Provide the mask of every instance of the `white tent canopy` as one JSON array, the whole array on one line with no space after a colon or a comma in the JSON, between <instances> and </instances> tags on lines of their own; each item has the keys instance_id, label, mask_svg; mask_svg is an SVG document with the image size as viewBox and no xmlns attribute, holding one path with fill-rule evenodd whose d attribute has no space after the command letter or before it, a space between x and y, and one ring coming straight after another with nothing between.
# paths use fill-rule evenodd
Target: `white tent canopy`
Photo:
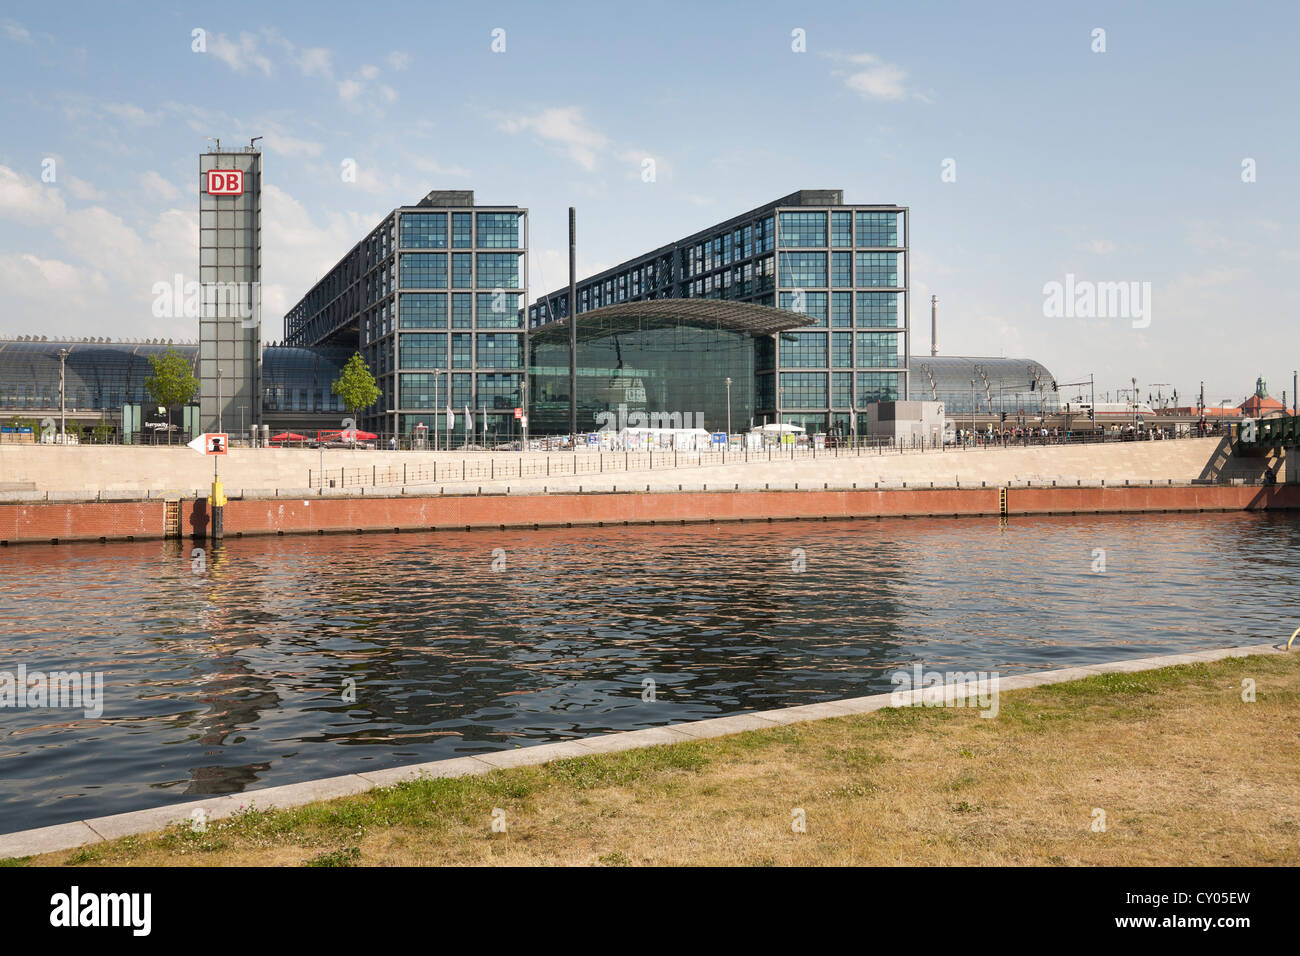
<instances>
[{"instance_id":1,"label":"white tent canopy","mask_svg":"<svg viewBox=\"0 0 1300 956\"><path fill-rule=\"evenodd\" d=\"M770 423L754 428L753 431L765 434L779 434L802 433L806 430L803 427L787 423Z\"/></svg>"}]
</instances>

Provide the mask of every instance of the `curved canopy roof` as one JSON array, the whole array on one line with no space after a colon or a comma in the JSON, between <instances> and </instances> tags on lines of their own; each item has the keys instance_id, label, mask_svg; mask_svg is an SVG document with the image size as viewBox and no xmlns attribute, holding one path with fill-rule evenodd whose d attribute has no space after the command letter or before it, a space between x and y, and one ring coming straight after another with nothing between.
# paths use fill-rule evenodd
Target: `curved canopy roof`
<instances>
[{"instance_id":1,"label":"curved canopy roof","mask_svg":"<svg viewBox=\"0 0 1300 956\"><path fill-rule=\"evenodd\" d=\"M809 317L774 307L719 299L696 299L662 298L606 306L582 312L578 316L579 338L602 334L613 328L635 327L637 323L646 320L666 320L696 324L742 332L757 336L770 334L807 325ZM531 334L536 335L568 327L566 317L533 329Z\"/></svg>"},{"instance_id":2,"label":"curved canopy roof","mask_svg":"<svg viewBox=\"0 0 1300 956\"><path fill-rule=\"evenodd\" d=\"M1032 359L991 357L945 356L934 357L913 355L911 359L911 390L913 399L925 399L945 393L970 393L972 380L976 381L976 392L996 395L1000 389L1024 391L1056 392L1056 377L1042 364Z\"/></svg>"}]
</instances>

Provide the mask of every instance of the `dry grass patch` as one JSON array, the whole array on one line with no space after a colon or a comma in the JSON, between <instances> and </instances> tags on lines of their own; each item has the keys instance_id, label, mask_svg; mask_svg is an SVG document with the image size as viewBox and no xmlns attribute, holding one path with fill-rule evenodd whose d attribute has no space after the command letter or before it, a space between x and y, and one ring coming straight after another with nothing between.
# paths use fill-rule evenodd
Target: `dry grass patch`
<instances>
[{"instance_id":1,"label":"dry grass patch","mask_svg":"<svg viewBox=\"0 0 1300 956\"><path fill-rule=\"evenodd\" d=\"M293 810L245 813L194 833L183 827L19 862L40 865L668 865L695 864L798 865L841 864L1013 865L1088 864L1297 864L1300 856L1300 654L1239 659L1132 674L1111 675L1002 695L999 717L987 720L966 709L901 709L612 755L595 756L459 779L425 780ZM494 809L504 810L507 831L495 834L490 827ZM1242 679L1256 680L1257 701L1242 701ZM806 833L792 829L795 810L803 810ZM1105 832L1092 829L1097 808L1105 811Z\"/></svg>"}]
</instances>

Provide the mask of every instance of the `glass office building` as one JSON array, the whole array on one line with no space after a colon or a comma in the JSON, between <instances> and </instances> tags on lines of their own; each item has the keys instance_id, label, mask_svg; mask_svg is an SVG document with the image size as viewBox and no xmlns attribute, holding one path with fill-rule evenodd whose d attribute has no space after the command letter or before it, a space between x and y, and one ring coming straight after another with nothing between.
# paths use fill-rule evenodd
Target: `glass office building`
<instances>
[{"instance_id":1,"label":"glass office building","mask_svg":"<svg viewBox=\"0 0 1300 956\"><path fill-rule=\"evenodd\" d=\"M382 390L381 400L360 415L359 426L375 432L410 434L420 423L432 427L434 414L450 407L457 413L453 438L466 436L465 409L472 410L476 441L507 437L517 431L513 410L521 404L525 354L523 306L527 299L527 210L514 206L475 205L473 191L433 191L417 204L395 209L285 314L285 345L307 348L326 346L360 350Z\"/></svg>"},{"instance_id":2,"label":"glass office building","mask_svg":"<svg viewBox=\"0 0 1300 956\"><path fill-rule=\"evenodd\" d=\"M577 283L577 314L615 304L671 299L716 299L770 306L799 316L794 328L770 335L756 348L754 382L756 422L783 421L801 424L810 431L849 432L852 409L863 410L870 402L903 398L910 393L909 210L904 206L844 204L842 190L801 190L616 266ZM569 315L568 288L540 298L528 308L529 329L540 329ZM858 415L859 433L866 424Z\"/></svg>"},{"instance_id":3,"label":"glass office building","mask_svg":"<svg viewBox=\"0 0 1300 956\"><path fill-rule=\"evenodd\" d=\"M606 306L579 314L577 332L577 426L579 433L628 427L699 428L714 431L747 430L756 418L755 370L760 347L773 334L799 324L800 318L775 308L749 304L688 300L662 300ZM534 330L529 343L529 390L530 432L534 434L563 434L569 431L569 321L567 317Z\"/></svg>"}]
</instances>

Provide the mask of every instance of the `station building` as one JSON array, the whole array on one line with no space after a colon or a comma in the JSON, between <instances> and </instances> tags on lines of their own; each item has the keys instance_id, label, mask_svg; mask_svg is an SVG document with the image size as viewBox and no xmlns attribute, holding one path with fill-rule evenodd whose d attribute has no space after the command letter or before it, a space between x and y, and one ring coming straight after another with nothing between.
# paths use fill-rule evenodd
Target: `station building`
<instances>
[{"instance_id":1,"label":"station building","mask_svg":"<svg viewBox=\"0 0 1300 956\"><path fill-rule=\"evenodd\" d=\"M802 422L808 430L848 434L853 411L875 401L895 400L910 394L909 211L905 206L845 204L842 190L801 190L723 221L576 283L576 314L626 303L647 303L669 299L711 299L773 307L800 317L794 327L756 337L754 344L754 413L757 422ZM570 315L567 287L541 297L528 308L529 330L535 333Z\"/></svg>"},{"instance_id":2,"label":"station building","mask_svg":"<svg viewBox=\"0 0 1300 956\"><path fill-rule=\"evenodd\" d=\"M464 409L474 411L476 436L503 439L516 430L513 408L520 407L525 360L523 306L527 296L527 210L516 206L475 205L473 191L432 191L415 205L395 208L288 311L284 321L284 344L301 348L338 347L360 350L383 393L378 403L360 415L360 427L377 433L410 435L418 425L431 423L433 412L450 407L457 412L454 439L465 434Z\"/></svg>"}]
</instances>

